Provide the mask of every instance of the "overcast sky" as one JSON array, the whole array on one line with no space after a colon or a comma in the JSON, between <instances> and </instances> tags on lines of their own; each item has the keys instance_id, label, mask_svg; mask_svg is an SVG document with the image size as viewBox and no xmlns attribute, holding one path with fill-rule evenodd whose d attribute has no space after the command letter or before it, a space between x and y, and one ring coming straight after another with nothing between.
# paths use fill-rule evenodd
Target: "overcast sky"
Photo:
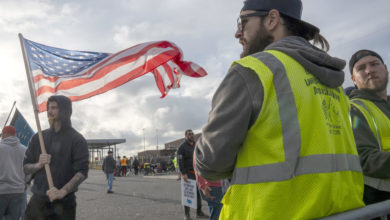
<instances>
[{"instance_id":1,"label":"overcast sky","mask_svg":"<svg viewBox=\"0 0 390 220\"><path fill-rule=\"evenodd\" d=\"M152 74L148 74L106 93L88 99L73 103L73 126L88 139L109 138L126 138L126 143L119 146L120 154L133 155L144 148L143 133L144 128L146 149L156 149L157 141L160 148L167 142L183 137L186 129L191 128L198 133L207 121L213 93L225 75L231 63L239 58L242 49L234 36L236 29L236 20L242 5L242 0L112 0L66 0L0 0L0 64L1 68L0 103L0 124L3 125L13 102L17 101L16 105L31 125L36 130L22 55L17 34L22 33L27 39L51 46L67 49L114 53L143 42L166 40L176 43L183 51L185 60L195 62L205 68L209 75L198 79L183 76L181 80L181 88L170 91L166 98L161 99ZM319 27L331 46L330 54L346 60L356 51L362 48L376 50L390 66L390 0L303 0L303 19ZM39 117L43 128L48 128L46 113L41 113ZM352 85L347 66L344 87Z\"/></svg>"}]
</instances>

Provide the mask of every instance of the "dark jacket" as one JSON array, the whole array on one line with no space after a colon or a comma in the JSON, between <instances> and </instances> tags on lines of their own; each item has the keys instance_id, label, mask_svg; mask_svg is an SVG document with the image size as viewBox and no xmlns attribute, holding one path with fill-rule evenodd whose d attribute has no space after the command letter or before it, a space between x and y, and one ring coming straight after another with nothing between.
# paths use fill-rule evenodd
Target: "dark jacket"
<instances>
[{"instance_id":1,"label":"dark jacket","mask_svg":"<svg viewBox=\"0 0 390 220\"><path fill-rule=\"evenodd\" d=\"M133 164L132 165L134 169L138 169L139 164L140 166L138 159L134 159Z\"/></svg>"},{"instance_id":2,"label":"dark jacket","mask_svg":"<svg viewBox=\"0 0 390 220\"><path fill-rule=\"evenodd\" d=\"M51 155L51 159L50 168L53 179L54 186L58 189L60 189L72 179L75 174L79 172L86 177L88 176L88 165L89 155L87 143L83 136L71 127L70 118L72 111L70 100L63 96L53 96L58 105L61 121L62 121L61 128L58 132L55 132L54 128L47 129L42 132L47 153ZM36 133L32 138L27 149L23 164L38 163L41 152L38 135ZM44 196L48 188L48 184L44 167L34 174L34 184L31 189L34 194Z\"/></svg>"},{"instance_id":3,"label":"dark jacket","mask_svg":"<svg viewBox=\"0 0 390 220\"><path fill-rule=\"evenodd\" d=\"M193 159L194 147L196 146L191 146L191 144L186 140L179 148L177 152L178 162L180 171L183 175L186 174L191 179L195 179L195 176L193 164Z\"/></svg>"},{"instance_id":4,"label":"dark jacket","mask_svg":"<svg viewBox=\"0 0 390 220\"><path fill-rule=\"evenodd\" d=\"M352 120L360 123L354 123L353 129L356 143L361 163L363 169L364 175L376 178L390 178L390 152L380 151L378 142L374 134L370 128L364 116L357 108L352 105L351 112ZM349 96L351 99L356 98L360 98L372 101L389 119L390 117L390 105L389 96L386 101L382 99L376 95L370 93L366 91L354 89Z\"/></svg>"},{"instance_id":5,"label":"dark jacket","mask_svg":"<svg viewBox=\"0 0 390 220\"><path fill-rule=\"evenodd\" d=\"M116 163L115 159L111 156L106 156L103 161L102 169L104 172L105 173L113 173L115 171L116 167Z\"/></svg>"}]
</instances>

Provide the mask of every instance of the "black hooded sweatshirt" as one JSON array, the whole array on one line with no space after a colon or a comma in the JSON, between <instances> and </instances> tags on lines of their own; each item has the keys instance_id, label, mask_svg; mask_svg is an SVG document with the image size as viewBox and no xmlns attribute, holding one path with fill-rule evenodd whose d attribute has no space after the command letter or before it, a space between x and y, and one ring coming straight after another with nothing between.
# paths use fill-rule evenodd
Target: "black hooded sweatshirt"
<instances>
[{"instance_id":1,"label":"black hooded sweatshirt","mask_svg":"<svg viewBox=\"0 0 390 220\"><path fill-rule=\"evenodd\" d=\"M72 127L70 118L72 113L71 101L66 96L53 96L48 99L54 101L58 104L61 123L61 129L57 132L52 128L47 129L42 132L47 153L51 155L50 169L52 174L54 186L58 189L60 189L70 181L76 173L80 172L82 174L87 178L89 166L88 165L89 155L87 143L84 137ZM31 190L35 195L44 196L49 188L45 171L46 170L42 168L34 174L34 184ZM24 164L28 164L37 163L39 160L39 156L41 153L38 134L35 134L32 138L27 149L24 161Z\"/></svg>"}]
</instances>

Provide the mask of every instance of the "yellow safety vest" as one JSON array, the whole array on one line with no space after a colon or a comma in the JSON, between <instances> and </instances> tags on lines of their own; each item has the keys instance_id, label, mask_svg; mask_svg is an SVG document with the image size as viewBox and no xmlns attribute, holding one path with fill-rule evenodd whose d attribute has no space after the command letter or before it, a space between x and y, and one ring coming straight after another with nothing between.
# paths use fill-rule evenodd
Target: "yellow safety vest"
<instances>
[{"instance_id":1,"label":"yellow safety vest","mask_svg":"<svg viewBox=\"0 0 390 220\"><path fill-rule=\"evenodd\" d=\"M173 160L172 160L175 168L178 168L178 163L176 155Z\"/></svg>"},{"instance_id":2,"label":"yellow safety vest","mask_svg":"<svg viewBox=\"0 0 390 220\"><path fill-rule=\"evenodd\" d=\"M316 77L309 73L296 61L284 53L274 50L271 50L246 57L235 63L254 70L257 74L264 88L264 95L262 107L257 119L249 130L242 146L239 150L229 189L222 200L223 206L220 219L250 220L255 219L314 219L357 208L364 206L363 200L363 176L357 152L349 119L349 107L348 100L340 87L333 89L320 83Z\"/></svg>"},{"instance_id":3,"label":"yellow safety vest","mask_svg":"<svg viewBox=\"0 0 390 220\"><path fill-rule=\"evenodd\" d=\"M388 117L371 101L359 98L351 99L351 104L355 106L362 113L366 120L370 128L377 139L378 144L379 144L378 148L382 151L390 152L390 121ZM390 192L390 179L383 179L375 178L367 176L364 176L364 183L367 185L382 191ZM357 118L352 118L352 123L355 124L359 123Z\"/></svg>"},{"instance_id":4,"label":"yellow safety vest","mask_svg":"<svg viewBox=\"0 0 390 220\"><path fill-rule=\"evenodd\" d=\"M122 160L121 158L121 166L127 166L127 160L123 158Z\"/></svg>"}]
</instances>

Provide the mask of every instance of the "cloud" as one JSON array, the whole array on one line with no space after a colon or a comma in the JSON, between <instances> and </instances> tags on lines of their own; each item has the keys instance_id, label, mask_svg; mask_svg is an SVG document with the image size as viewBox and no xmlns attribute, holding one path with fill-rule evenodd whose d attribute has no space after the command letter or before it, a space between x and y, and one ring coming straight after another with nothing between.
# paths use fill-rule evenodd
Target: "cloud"
<instances>
[{"instance_id":1,"label":"cloud","mask_svg":"<svg viewBox=\"0 0 390 220\"><path fill-rule=\"evenodd\" d=\"M74 15L77 14L80 7L77 3L66 3L59 6L54 4L50 1L40 0L23 0L19 1L2 1L2 6L0 10L1 15L0 20L0 30L11 33L24 32L37 30L42 31L41 28L49 25L51 33L56 32L61 33L61 27L74 22L77 22Z\"/></svg>"},{"instance_id":2,"label":"cloud","mask_svg":"<svg viewBox=\"0 0 390 220\"><path fill-rule=\"evenodd\" d=\"M22 1L18 3L11 1L3 1L0 10L1 15L0 20L0 27L2 31L9 32L15 32L19 30L26 30L37 26L36 20L40 20L48 18L49 12L54 8L46 2L42 1Z\"/></svg>"},{"instance_id":3,"label":"cloud","mask_svg":"<svg viewBox=\"0 0 390 220\"><path fill-rule=\"evenodd\" d=\"M0 123L4 122L13 101L17 100L17 106L35 129L35 124L27 85L23 60L17 35L20 32L33 41L57 47L78 50L108 52L114 53L143 42L158 40L168 40L177 44L183 51L185 60L196 62L207 70L210 75L199 79L183 76L181 80L181 88L170 91L166 98L161 99L152 74L147 74L106 93L78 102L74 102L73 125L87 138L126 138L126 143L118 146L123 153L134 154L139 150L143 150L143 135L145 130L145 143L147 149L155 148L158 134L159 145L183 137L183 130L191 128L199 132L207 120L211 105L211 98L234 60L239 58L241 47L234 35L236 28L236 19L242 6L242 1L232 0L197 0L196 2L171 0L162 1L158 0L141 1L137 0L120 0L113 2L103 0L67 1L41 0L7 0L2 2L0 10L0 38L2 77L0 95ZM303 18L319 27L331 45L331 54L348 60L353 52L364 47L377 50L384 56L385 62L390 63L388 38L390 31L388 27L390 4L388 0L379 0L372 2L361 0L330 1L314 0L304 0ZM48 126L45 112L39 115L43 129ZM346 86L350 73L346 72Z\"/></svg>"}]
</instances>

